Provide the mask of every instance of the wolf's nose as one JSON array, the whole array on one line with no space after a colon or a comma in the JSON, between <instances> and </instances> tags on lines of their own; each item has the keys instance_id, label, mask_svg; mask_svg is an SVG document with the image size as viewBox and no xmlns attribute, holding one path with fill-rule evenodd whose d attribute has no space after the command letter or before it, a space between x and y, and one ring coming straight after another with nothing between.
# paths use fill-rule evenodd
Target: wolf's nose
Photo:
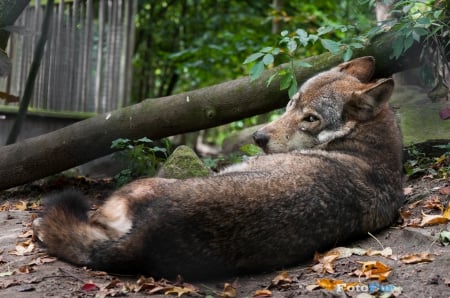
<instances>
[{"instance_id":1,"label":"wolf's nose","mask_svg":"<svg viewBox=\"0 0 450 298\"><path fill-rule=\"evenodd\" d=\"M260 147L263 148L266 146L270 139L268 135L259 131L255 131L257 132L253 133L253 139L256 144Z\"/></svg>"}]
</instances>

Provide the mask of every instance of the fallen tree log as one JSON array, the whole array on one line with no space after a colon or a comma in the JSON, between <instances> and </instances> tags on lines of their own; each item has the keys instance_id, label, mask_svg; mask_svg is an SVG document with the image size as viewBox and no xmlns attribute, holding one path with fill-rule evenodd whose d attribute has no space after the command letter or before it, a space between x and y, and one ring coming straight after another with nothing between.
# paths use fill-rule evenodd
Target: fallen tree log
<instances>
[{"instance_id":1,"label":"fallen tree log","mask_svg":"<svg viewBox=\"0 0 450 298\"><path fill-rule=\"evenodd\" d=\"M285 106L288 100L287 91L279 91L279 82L275 79L268 88L265 80L284 64L274 69L266 71L258 80L252 82L246 77L205 88L171 96L145 100L140 103L126 107L79 122L56 131L6 146L0 147L0 189L5 189L48 176L84 163L112 152L110 148L111 142L118 138L128 138L133 139L146 136L152 139L157 139L177 134L209 128L273 110ZM355 56L371 55L377 59L377 72L375 76L386 77L396 72L417 66L419 54L418 45L411 48L407 54L397 61L390 61L388 57L391 51L392 40L395 36L384 34L369 46L355 52ZM328 53L303 60L314 67L296 69L297 82L301 83L316 73L332 67L342 61L341 55L332 55Z\"/></svg>"}]
</instances>

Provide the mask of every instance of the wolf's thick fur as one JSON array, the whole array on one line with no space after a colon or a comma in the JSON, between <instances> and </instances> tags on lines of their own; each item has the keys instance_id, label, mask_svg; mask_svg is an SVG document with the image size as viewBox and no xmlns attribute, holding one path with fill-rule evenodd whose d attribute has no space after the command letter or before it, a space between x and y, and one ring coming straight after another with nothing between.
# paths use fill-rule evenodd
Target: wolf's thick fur
<instances>
[{"instance_id":1,"label":"wolf's thick fur","mask_svg":"<svg viewBox=\"0 0 450 298\"><path fill-rule=\"evenodd\" d=\"M364 57L339 65L308 80L290 102L284 115L255 133L255 141L268 153L232 167L212 177L181 180L154 178L137 180L119 189L90 217L86 216L87 208L83 197L72 193L65 193L50 199L44 215L36 224L37 235L47 247L49 253L75 264L117 273L130 272L143 273L155 276L173 277L178 274L190 278L210 278L215 276L281 269L310 257L317 251L323 250L345 241L389 226L393 221L402 202L401 138L394 114L387 104L393 88L392 79L370 81L374 70L374 58Z\"/></svg>"}]
</instances>

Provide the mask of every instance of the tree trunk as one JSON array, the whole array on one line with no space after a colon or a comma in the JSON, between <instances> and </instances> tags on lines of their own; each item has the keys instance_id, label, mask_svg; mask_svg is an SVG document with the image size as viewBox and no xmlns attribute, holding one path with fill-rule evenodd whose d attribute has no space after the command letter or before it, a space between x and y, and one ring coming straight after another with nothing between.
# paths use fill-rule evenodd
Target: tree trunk
<instances>
[{"instance_id":1,"label":"tree trunk","mask_svg":"<svg viewBox=\"0 0 450 298\"><path fill-rule=\"evenodd\" d=\"M157 139L173 135L212 127L273 110L285 106L288 100L287 91L279 91L279 81L274 80L268 88L266 84L266 79L278 69L287 65L282 65L277 68L265 72L260 79L250 82L248 77L242 78L205 88L171 96L145 100L140 103L88 119L47 134L25 140L16 144L0 147L0 189L5 189L51 175L113 152L110 148L111 142L118 138L128 138L133 139L146 136L152 139ZM408 56L398 61L390 61L388 57L391 50L391 41L395 36L383 35L370 46L356 52L355 56L373 55L377 60L377 77L385 77L404 69L416 66L419 61L417 47L412 47ZM297 69L296 74L299 84L318 72L328 69L341 62L341 55L326 54L304 59L314 67Z\"/></svg>"}]
</instances>

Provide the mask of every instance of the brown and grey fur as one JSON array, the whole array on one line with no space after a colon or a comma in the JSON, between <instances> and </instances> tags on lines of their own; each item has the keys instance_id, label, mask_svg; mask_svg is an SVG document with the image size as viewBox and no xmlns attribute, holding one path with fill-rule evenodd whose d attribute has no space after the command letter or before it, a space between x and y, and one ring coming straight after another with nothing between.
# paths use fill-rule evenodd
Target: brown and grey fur
<instances>
[{"instance_id":1,"label":"brown and grey fur","mask_svg":"<svg viewBox=\"0 0 450 298\"><path fill-rule=\"evenodd\" d=\"M87 204L78 194L65 193L48 200L45 214L36 224L37 235L47 247L49 253L72 263L115 273L132 272L171 278L179 274L188 278L202 278L281 269L311 257L315 252L386 227L392 223L402 202L401 139L395 116L387 103L393 88L392 79L371 80L374 69L374 58L364 57L339 65L308 80L290 102L284 115L255 133L254 138L267 154L234 166L212 177L181 180L154 178L137 180L117 190L93 216L87 216Z\"/></svg>"}]
</instances>

